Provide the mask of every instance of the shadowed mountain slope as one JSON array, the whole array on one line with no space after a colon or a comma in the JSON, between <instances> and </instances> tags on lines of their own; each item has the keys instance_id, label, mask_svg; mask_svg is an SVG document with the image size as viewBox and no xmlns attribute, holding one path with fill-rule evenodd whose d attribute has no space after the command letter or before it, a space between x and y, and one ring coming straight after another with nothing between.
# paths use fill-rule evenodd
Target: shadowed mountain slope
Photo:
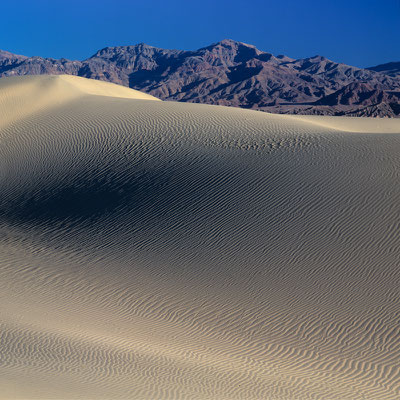
<instances>
[{"instance_id":1,"label":"shadowed mountain slope","mask_svg":"<svg viewBox=\"0 0 400 400\"><path fill-rule=\"evenodd\" d=\"M400 62L391 62L368 68L370 70L383 73L387 75L392 77L399 78L400 76Z\"/></svg>"}]
</instances>

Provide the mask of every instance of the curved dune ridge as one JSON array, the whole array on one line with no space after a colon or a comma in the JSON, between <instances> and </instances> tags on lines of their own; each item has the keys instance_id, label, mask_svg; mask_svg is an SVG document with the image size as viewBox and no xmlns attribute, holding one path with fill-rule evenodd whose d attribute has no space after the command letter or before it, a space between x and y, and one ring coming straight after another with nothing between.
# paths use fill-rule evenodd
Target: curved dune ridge
<instances>
[{"instance_id":1,"label":"curved dune ridge","mask_svg":"<svg viewBox=\"0 0 400 400\"><path fill-rule=\"evenodd\" d=\"M0 128L4 127L22 118L27 117L43 110L49 110L72 101L85 95L92 95L122 98L150 100L161 101L158 99L145 93L125 87L107 82L93 80L74 76L64 75L51 76L41 75L36 76L18 76L1 79L0 84Z\"/></svg>"},{"instance_id":2,"label":"curved dune ridge","mask_svg":"<svg viewBox=\"0 0 400 400\"><path fill-rule=\"evenodd\" d=\"M293 117L224 107L155 101L145 94L102 82L67 76L25 77L0 79L0 399L283 399L375 400L400 398L400 243L399 239L400 217L400 120L390 120Z\"/></svg>"}]
</instances>

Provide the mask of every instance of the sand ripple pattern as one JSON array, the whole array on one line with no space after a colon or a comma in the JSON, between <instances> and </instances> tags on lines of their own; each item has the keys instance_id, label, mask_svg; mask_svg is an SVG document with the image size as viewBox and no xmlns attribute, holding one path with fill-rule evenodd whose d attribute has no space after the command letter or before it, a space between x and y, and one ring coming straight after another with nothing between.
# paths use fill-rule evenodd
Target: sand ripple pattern
<instances>
[{"instance_id":1,"label":"sand ripple pattern","mask_svg":"<svg viewBox=\"0 0 400 400\"><path fill-rule=\"evenodd\" d=\"M395 121L343 119L290 117L223 107L144 100L96 88L97 82L51 77L29 77L0 82L0 113L4 118L0 126L0 399L91 399L328 400L400 399L400 157L400 121ZM28 108L34 97L39 101Z\"/></svg>"}]
</instances>

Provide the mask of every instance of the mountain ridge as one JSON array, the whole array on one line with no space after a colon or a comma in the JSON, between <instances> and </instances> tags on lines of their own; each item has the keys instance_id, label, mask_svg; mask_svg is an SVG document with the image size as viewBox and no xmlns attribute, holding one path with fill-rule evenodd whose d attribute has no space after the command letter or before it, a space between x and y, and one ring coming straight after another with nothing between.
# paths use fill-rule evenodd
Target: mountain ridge
<instances>
[{"instance_id":1,"label":"mountain ridge","mask_svg":"<svg viewBox=\"0 0 400 400\"><path fill-rule=\"evenodd\" d=\"M114 46L104 47L83 61L75 60L23 56L0 50L0 76L55 74L66 74L107 81L140 90L163 100L212 104L247 108L277 113L334 115L352 115L390 117L399 116L400 94L400 72L396 73L397 63L390 63L365 69L335 62L321 55L300 59L294 59L284 55L275 56L252 45L228 39L194 50L161 49L144 43L128 46ZM348 102L331 100L343 96L343 90L347 91ZM362 85L370 87L370 95L364 99L361 92L365 89Z\"/></svg>"}]
</instances>

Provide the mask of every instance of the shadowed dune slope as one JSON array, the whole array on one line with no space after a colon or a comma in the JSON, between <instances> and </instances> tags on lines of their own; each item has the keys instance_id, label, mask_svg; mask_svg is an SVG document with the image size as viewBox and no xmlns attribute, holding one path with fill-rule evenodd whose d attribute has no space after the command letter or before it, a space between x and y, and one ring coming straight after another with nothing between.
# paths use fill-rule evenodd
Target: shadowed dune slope
<instances>
[{"instance_id":1,"label":"shadowed dune slope","mask_svg":"<svg viewBox=\"0 0 400 400\"><path fill-rule=\"evenodd\" d=\"M141 93L82 78L43 76L0 79L0 399L260 399L393 400L400 398L400 236L400 120L339 119L285 116L232 108L157 101Z\"/></svg>"}]
</instances>

